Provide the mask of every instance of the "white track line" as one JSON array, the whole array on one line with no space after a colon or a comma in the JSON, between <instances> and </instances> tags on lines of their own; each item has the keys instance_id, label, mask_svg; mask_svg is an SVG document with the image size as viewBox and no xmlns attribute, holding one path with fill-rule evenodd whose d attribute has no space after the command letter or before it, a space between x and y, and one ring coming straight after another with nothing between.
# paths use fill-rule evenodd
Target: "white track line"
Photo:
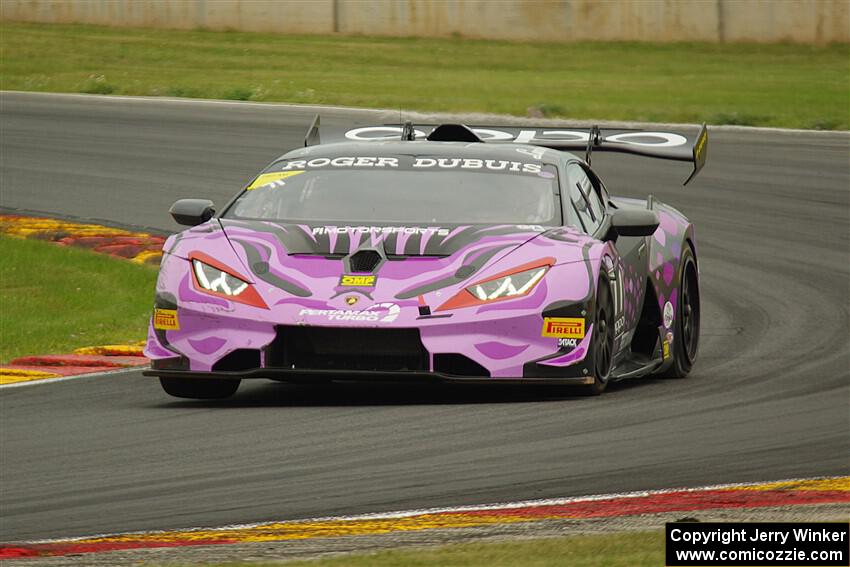
<instances>
[{"instance_id":1,"label":"white track line","mask_svg":"<svg viewBox=\"0 0 850 567\"><path fill-rule=\"evenodd\" d=\"M627 121L610 121L594 119L561 119L545 118L537 119L518 116L483 113L435 113L403 110L404 119L425 122L444 122L457 121L475 124L492 123L509 126L535 125L540 126L564 126L577 127L596 124L602 127L631 129L636 128L640 129L659 128L688 129L698 128L698 124L641 122ZM0 90L0 94L10 94L73 98L114 102L169 103L191 105L218 105L236 107L280 108L320 113L324 112L341 113L381 114L399 115L400 109L375 109L351 107L268 102L237 101L213 99L195 99L168 97L102 95L78 93L58 93ZM819 130L759 127L731 125L709 125L712 131L810 134L822 136L850 136L850 130Z\"/></svg>"},{"instance_id":2,"label":"white track line","mask_svg":"<svg viewBox=\"0 0 850 567\"><path fill-rule=\"evenodd\" d=\"M66 376L60 376L52 378L33 379L31 380L0 385L0 390L10 388L30 386L67 381L83 378L99 377L104 376L121 374L145 369L148 366L136 366L138 367L122 368L113 370ZM37 370L37 365L32 369Z\"/></svg>"},{"instance_id":3,"label":"white track line","mask_svg":"<svg viewBox=\"0 0 850 567\"><path fill-rule=\"evenodd\" d=\"M839 479L845 476L820 476L812 477L741 483L730 483L688 488L687 487L628 492L563 498L530 500L458 507L426 508L402 511L342 516L328 516L304 519L271 521L243 524L235 524L216 527L200 527L166 530L155 530L128 532L107 533L85 536L16 542L28 544L64 543L97 538L103 538L133 535L144 536L177 532L220 531L250 529L276 524L291 524L342 521L375 520L404 518L428 514L451 513L510 509L543 506L554 506L582 502L628 498L635 498L681 492L699 492L724 489L744 488L766 484Z\"/></svg>"}]
</instances>

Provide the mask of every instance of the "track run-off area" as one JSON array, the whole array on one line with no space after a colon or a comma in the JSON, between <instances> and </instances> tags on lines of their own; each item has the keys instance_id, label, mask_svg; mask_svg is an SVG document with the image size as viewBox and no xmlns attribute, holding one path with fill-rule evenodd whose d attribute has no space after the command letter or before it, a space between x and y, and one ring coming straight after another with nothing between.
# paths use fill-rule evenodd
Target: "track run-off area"
<instances>
[{"instance_id":1,"label":"track run-off area","mask_svg":"<svg viewBox=\"0 0 850 567\"><path fill-rule=\"evenodd\" d=\"M579 398L540 388L357 384L294 386L262 381L244 382L233 399L213 403L173 400L139 370L0 389L0 541L30 541L114 533L244 524L624 492L850 474L850 134L710 128L708 165L687 189L681 187L688 165L623 155L594 155L594 165L614 195L642 197L650 193L680 209L696 223L703 304L701 350L694 371L686 381L646 380L617 384L599 398ZM221 206L263 166L288 149L299 146L316 109L292 106L0 92L0 204L6 212L35 213L163 231L177 231L166 210L179 197L210 198ZM322 109L322 126L339 129L398 121L398 112Z\"/></svg>"},{"instance_id":2,"label":"track run-off area","mask_svg":"<svg viewBox=\"0 0 850 567\"><path fill-rule=\"evenodd\" d=\"M310 540L328 541L343 537L396 536L413 532L444 533L451 530L456 534L473 529L521 525L538 529L554 522L581 522L607 520L632 516L652 517L663 522L662 514L691 512L699 514L709 510L715 513L745 510L750 514L802 506L818 506L817 512L823 514L822 506L850 504L850 476L765 483L726 485L690 489L653 491L519 502L477 507L404 511L382 514L308 519L286 522L271 522L214 528L99 535L61 540L57 539L18 545L0 545L0 559L71 556L110 551L125 551L145 549L250 544L277 544ZM840 514L837 507L824 513Z\"/></svg>"}]
</instances>

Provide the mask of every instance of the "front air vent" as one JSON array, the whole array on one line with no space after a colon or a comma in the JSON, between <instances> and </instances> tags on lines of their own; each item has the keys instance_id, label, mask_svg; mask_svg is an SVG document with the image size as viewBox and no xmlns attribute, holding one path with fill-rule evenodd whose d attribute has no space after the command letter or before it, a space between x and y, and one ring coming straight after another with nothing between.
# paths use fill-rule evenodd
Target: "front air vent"
<instances>
[{"instance_id":1,"label":"front air vent","mask_svg":"<svg viewBox=\"0 0 850 567\"><path fill-rule=\"evenodd\" d=\"M464 355L456 353L440 353L433 356L434 372L455 376L484 377L490 377L490 372L480 364Z\"/></svg>"},{"instance_id":2,"label":"front air vent","mask_svg":"<svg viewBox=\"0 0 850 567\"><path fill-rule=\"evenodd\" d=\"M350 328L297 326L276 326L277 336L266 348L266 368L284 368L298 370L335 371L428 372L429 356L421 341L419 330L406 328L396 329Z\"/></svg>"},{"instance_id":3,"label":"front air vent","mask_svg":"<svg viewBox=\"0 0 850 567\"><path fill-rule=\"evenodd\" d=\"M353 273L371 273L377 268L380 263L382 258L379 252L375 250L360 250L349 257L349 271Z\"/></svg>"},{"instance_id":4,"label":"front air vent","mask_svg":"<svg viewBox=\"0 0 850 567\"><path fill-rule=\"evenodd\" d=\"M216 362L211 369L214 371L239 371L256 369L260 367L261 358L259 350L253 349L238 349L231 352Z\"/></svg>"}]
</instances>

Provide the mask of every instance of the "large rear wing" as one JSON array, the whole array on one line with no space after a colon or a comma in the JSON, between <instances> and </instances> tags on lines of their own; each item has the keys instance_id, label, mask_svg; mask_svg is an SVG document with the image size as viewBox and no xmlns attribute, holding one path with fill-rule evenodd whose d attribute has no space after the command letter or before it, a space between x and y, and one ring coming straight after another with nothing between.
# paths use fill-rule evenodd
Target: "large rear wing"
<instances>
[{"instance_id":1,"label":"large rear wing","mask_svg":"<svg viewBox=\"0 0 850 567\"><path fill-rule=\"evenodd\" d=\"M586 161L590 164L592 152L617 152L692 163L693 170L683 184L689 183L706 164L708 135L705 123L696 135L670 132L591 127L587 128L560 128L528 126L518 127L486 126L470 126L459 124L413 124L408 122L402 125L368 126L345 131L344 139L351 141L425 140L455 142L514 143L545 147L565 151L584 151ZM305 141L305 145L312 145L318 142L318 116L314 119Z\"/></svg>"}]
</instances>

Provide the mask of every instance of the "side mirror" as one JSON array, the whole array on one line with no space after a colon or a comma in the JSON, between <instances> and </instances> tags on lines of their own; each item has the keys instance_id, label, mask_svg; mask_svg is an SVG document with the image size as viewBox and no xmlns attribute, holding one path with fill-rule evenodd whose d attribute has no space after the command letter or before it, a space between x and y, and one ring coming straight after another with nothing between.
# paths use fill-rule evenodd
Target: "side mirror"
<instances>
[{"instance_id":1,"label":"side mirror","mask_svg":"<svg viewBox=\"0 0 850 567\"><path fill-rule=\"evenodd\" d=\"M169 212L175 221L179 224L189 226L195 226L203 223L211 219L215 213L214 204L212 201L204 199L182 199L175 202L171 207Z\"/></svg>"},{"instance_id":2,"label":"side mirror","mask_svg":"<svg viewBox=\"0 0 850 567\"><path fill-rule=\"evenodd\" d=\"M650 236L655 232L659 225L659 220L655 211L646 209L620 209L613 212L611 223L611 236L641 237Z\"/></svg>"}]
</instances>

